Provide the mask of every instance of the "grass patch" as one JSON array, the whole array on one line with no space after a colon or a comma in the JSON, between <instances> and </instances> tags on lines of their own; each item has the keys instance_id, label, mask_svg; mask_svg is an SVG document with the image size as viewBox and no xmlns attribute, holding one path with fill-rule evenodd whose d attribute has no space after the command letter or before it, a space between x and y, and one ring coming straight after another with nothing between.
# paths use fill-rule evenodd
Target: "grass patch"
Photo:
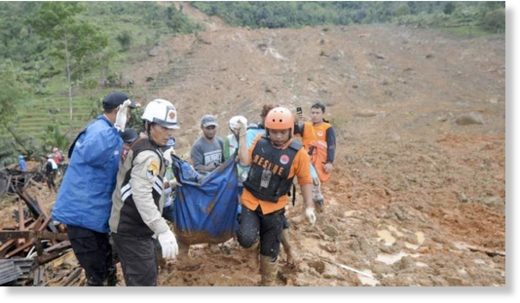
<instances>
[{"instance_id":1,"label":"grass patch","mask_svg":"<svg viewBox=\"0 0 520 303\"><path fill-rule=\"evenodd\" d=\"M458 37L463 38L473 38L485 36L489 36L491 34L487 31L486 31L479 26L462 26L458 27L449 27L439 28L443 31L451 34Z\"/></svg>"}]
</instances>

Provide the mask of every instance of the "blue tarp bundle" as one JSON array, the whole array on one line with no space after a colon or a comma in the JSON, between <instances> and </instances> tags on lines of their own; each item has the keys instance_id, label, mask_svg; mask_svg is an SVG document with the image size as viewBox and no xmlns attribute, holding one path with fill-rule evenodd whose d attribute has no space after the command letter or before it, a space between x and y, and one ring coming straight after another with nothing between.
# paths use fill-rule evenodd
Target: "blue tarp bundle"
<instances>
[{"instance_id":1,"label":"blue tarp bundle","mask_svg":"<svg viewBox=\"0 0 520 303\"><path fill-rule=\"evenodd\" d=\"M233 157L219 166L216 170L202 178L189 163L174 156L172 160L172 166L175 177L182 186L177 187L177 191L173 205L173 216L176 233L179 239L186 244L209 243L219 243L224 242L231 238L238 227L237 216L239 201L239 188L235 162Z\"/></svg>"}]
</instances>

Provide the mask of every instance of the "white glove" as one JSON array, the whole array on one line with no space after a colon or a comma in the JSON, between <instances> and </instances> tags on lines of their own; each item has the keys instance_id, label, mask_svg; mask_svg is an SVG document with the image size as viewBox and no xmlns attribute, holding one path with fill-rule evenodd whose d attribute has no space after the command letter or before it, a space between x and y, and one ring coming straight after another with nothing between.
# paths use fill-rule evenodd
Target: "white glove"
<instances>
[{"instance_id":1,"label":"white glove","mask_svg":"<svg viewBox=\"0 0 520 303\"><path fill-rule=\"evenodd\" d=\"M126 100L120 107L117 113L115 123L115 127L122 131L122 133L125 129L127 118L128 109L131 102L130 100Z\"/></svg>"},{"instance_id":2,"label":"white glove","mask_svg":"<svg viewBox=\"0 0 520 303\"><path fill-rule=\"evenodd\" d=\"M162 252L162 257L165 259L173 259L178 253L178 247L176 239L173 233L169 228L168 230L162 233L158 234L158 240L161 246Z\"/></svg>"},{"instance_id":3,"label":"white glove","mask_svg":"<svg viewBox=\"0 0 520 303\"><path fill-rule=\"evenodd\" d=\"M175 177L173 177L172 180L169 180L169 184L171 188L183 187L182 186L182 184L177 181Z\"/></svg>"},{"instance_id":4,"label":"white glove","mask_svg":"<svg viewBox=\"0 0 520 303\"><path fill-rule=\"evenodd\" d=\"M311 225L314 225L316 221L316 217L314 208L310 207L309 207L305 209L305 214L307 218L307 219Z\"/></svg>"},{"instance_id":5,"label":"white glove","mask_svg":"<svg viewBox=\"0 0 520 303\"><path fill-rule=\"evenodd\" d=\"M172 155L174 150L172 146L165 151L163 152L163 156L167 163L166 165L168 166L172 164Z\"/></svg>"},{"instance_id":6,"label":"white glove","mask_svg":"<svg viewBox=\"0 0 520 303\"><path fill-rule=\"evenodd\" d=\"M324 165L324 170L325 168L326 173L330 173L331 172L333 168L333 164L329 162Z\"/></svg>"}]
</instances>

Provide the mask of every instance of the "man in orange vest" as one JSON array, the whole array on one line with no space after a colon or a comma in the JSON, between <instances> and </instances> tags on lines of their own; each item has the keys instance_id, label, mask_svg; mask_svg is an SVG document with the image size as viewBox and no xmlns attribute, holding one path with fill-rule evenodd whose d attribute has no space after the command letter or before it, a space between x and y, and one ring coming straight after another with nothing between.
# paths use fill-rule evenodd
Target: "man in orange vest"
<instances>
[{"instance_id":1,"label":"man in orange vest","mask_svg":"<svg viewBox=\"0 0 520 303\"><path fill-rule=\"evenodd\" d=\"M316 150L313 154L311 159L317 170L321 182L323 183L327 182L333 169L333 164L335 156L336 142L336 138L335 131L331 124L323 118L326 106L321 102L317 102L311 106L311 120L313 124L314 133L316 138Z\"/></svg>"},{"instance_id":2,"label":"man in orange vest","mask_svg":"<svg viewBox=\"0 0 520 303\"><path fill-rule=\"evenodd\" d=\"M316 220L312 198L312 182L310 174L310 160L307 153L299 141L293 140L294 118L292 114L286 107L274 107L265 118L266 135L257 137L248 151L246 144L239 144L239 159L241 165L249 165L250 169L247 179L243 182L244 190L241 197L242 209L240 217L240 226L237 234L238 242L245 248L249 248L259 242L260 246L260 261L261 285L268 286L275 285L280 241L285 219L285 207L288 202L288 194L293 183L293 178L297 177L300 185L305 205L305 215L310 223L314 224ZM241 124L238 130L241 142L245 142L246 134L246 126Z\"/></svg>"},{"instance_id":3,"label":"man in orange vest","mask_svg":"<svg viewBox=\"0 0 520 303\"><path fill-rule=\"evenodd\" d=\"M327 182L333 169L333 165L335 154L336 141L334 128L332 126L327 120L323 119L323 115L325 112L325 105L320 102L316 102L311 107L311 121L307 121L302 126L301 123L297 132L301 134L304 146L311 156L311 161L316 171L318 178L313 178L313 199L316 205L320 207L323 205L323 197L321 193L321 183Z\"/></svg>"}]
</instances>

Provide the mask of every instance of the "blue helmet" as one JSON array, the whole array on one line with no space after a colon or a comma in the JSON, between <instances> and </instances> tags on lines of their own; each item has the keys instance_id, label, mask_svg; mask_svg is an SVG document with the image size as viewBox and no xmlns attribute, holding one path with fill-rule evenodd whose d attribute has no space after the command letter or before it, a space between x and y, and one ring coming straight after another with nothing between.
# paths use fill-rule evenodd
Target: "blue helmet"
<instances>
[{"instance_id":1,"label":"blue helmet","mask_svg":"<svg viewBox=\"0 0 520 303\"><path fill-rule=\"evenodd\" d=\"M19 160L23 160L24 158L24 156L23 155L19 155L18 158Z\"/></svg>"}]
</instances>

